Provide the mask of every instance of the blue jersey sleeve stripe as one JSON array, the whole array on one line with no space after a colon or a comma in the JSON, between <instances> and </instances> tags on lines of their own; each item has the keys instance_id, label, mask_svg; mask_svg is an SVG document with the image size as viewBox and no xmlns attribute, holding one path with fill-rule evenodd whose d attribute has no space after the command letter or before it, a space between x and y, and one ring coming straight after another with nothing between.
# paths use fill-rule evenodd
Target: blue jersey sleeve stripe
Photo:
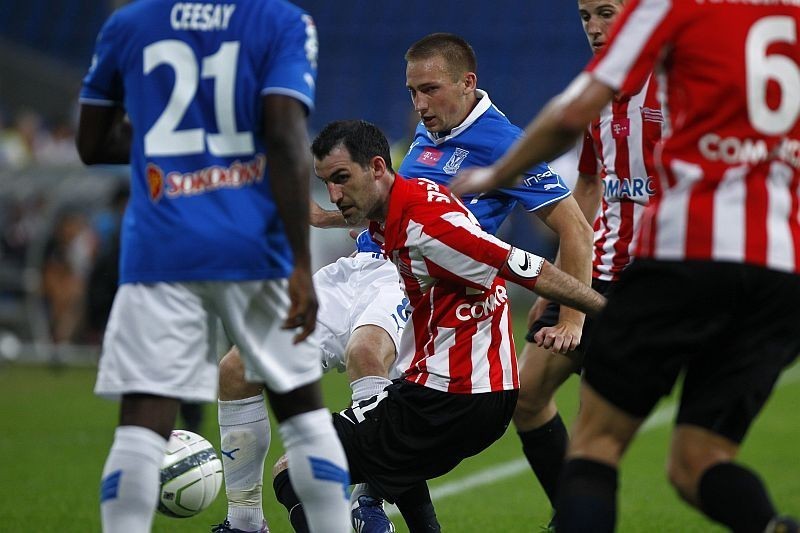
<instances>
[{"instance_id":1,"label":"blue jersey sleeve stripe","mask_svg":"<svg viewBox=\"0 0 800 533\"><path fill-rule=\"evenodd\" d=\"M530 209L526 209L527 212L534 212L541 208L546 206L560 201L571 195L573 193L568 190L565 193L557 197L555 197Z\"/></svg>"},{"instance_id":2,"label":"blue jersey sleeve stripe","mask_svg":"<svg viewBox=\"0 0 800 533\"><path fill-rule=\"evenodd\" d=\"M269 94L276 94L290 96L298 100L305 105L310 111L314 111L314 102L306 95L299 91L287 88L279 87L267 87L262 90L260 94L263 96Z\"/></svg>"}]
</instances>

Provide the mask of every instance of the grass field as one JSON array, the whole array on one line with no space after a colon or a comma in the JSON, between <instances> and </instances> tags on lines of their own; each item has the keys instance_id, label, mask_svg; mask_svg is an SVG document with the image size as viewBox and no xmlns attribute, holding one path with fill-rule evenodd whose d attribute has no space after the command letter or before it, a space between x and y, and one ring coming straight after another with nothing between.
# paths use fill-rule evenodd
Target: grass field
<instances>
[{"instance_id":1,"label":"grass field","mask_svg":"<svg viewBox=\"0 0 800 533\"><path fill-rule=\"evenodd\" d=\"M70 368L56 372L42 367L0 366L0 531L99 532L98 492L102 465L112 439L117 405L92 396L94 370ZM455 471L430 483L439 518L446 532L535 532L549 519L549 507L531 472L524 467L517 437L512 430L483 454L464 462ZM619 532L712 532L723 531L678 501L663 476L670 421L667 400L656 417L635 442L625 460L622 472ZM768 482L780 510L800 516L800 426L796 407L800 404L800 365L787 372L743 449L741 460L756 467ZM223 494L212 507L194 518L180 520L157 516L154 527L155 532L203 532L222 520L226 508ZM276 503L269 483L264 489L264 505L273 533L290 532L283 508ZM350 392L342 375L330 375L324 381L327 403L334 408L344 406ZM577 380L573 378L560 392L559 403L566 419L571 420L576 408ZM218 448L215 405L208 405L202 433ZM281 453L281 444L275 436L268 464ZM398 518L398 531L406 531Z\"/></svg>"}]
</instances>

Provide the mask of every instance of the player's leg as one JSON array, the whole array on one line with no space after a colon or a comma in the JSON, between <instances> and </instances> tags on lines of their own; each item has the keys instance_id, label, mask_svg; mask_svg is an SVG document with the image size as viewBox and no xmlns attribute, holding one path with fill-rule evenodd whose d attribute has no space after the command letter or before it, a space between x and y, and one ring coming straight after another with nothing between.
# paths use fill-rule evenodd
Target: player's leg
<instances>
[{"instance_id":1,"label":"player's leg","mask_svg":"<svg viewBox=\"0 0 800 533\"><path fill-rule=\"evenodd\" d=\"M523 447L524 454L554 508L558 482L568 443L568 435L567 430L558 412L554 397L557 390L572 374L579 367L578 363L568 355L559 354L538 346L527 341L520 358L520 394L513 420Z\"/></svg>"},{"instance_id":2,"label":"player's leg","mask_svg":"<svg viewBox=\"0 0 800 533\"><path fill-rule=\"evenodd\" d=\"M159 474L167 441L176 419L180 398L198 401L209 401L213 398L216 379L216 365L209 337L209 320L199 296L185 285L160 283L155 285L125 284L119 288L112 310L103 349L95 392L102 396L122 395L119 425L103 470L101 494L101 517L104 531L149 532L158 499Z\"/></svg>"},{"instance_id":3,"label":"player's leg","mask_svg":"<svg viewBox=\"0 0 800 533\"><path fill-rule=\"evenodd\" d=\"M262 385L245 381L244 365L235 345L221 360L219 366L219 385L218 418L220 431L222 460L228 509L226 519L216 530L262 531L267 528L262 505L262 492L264 465L271 441L270 425Z\"/></svg>"},{"instance_id":4,"label":"player's leg","mask_svg":"<svg viewBox=\"0 0 800 533\"><path fill-rule=\"evenodd\" d=\"M708 273L729 286L738 281L740 285L721 313L718 309L709 309L709 324L724 319L719 332L708 344L706 353L688 362L668 467L670 480L684 500L715 520L736 531L764 531L770 521L779 519L763 480L750 469L734 462L741 443L772 390L782 370L794 361L800 351L800 340L795 331L800 318L797 302L800 297L800 278L755 267L725 265ZM785 522L785 530L792 531Z\"/></svg>"},{"instance_id":5,"label":"player's leg","mask_svg":"<svg viewBox=\"0 0 800 533\"><path fill-rule=\"evenodd\" d=\"M343 449L334 430L329 411L323 407L319 383L321 371L319 348L307 340L295 345L293 341L294 332L282 329L281 325L289 306L286 280L231 284L218 292L218 304L226 329L240 350L245 367L245 378L249 381L263 381L286 449L292 486L305 506L306 517L312 532L344 532L349 530L349 513L346 488L349 483L348 469Z\"/></svg>"},{"instance_id":6,"label":"player's leg","mask_svg":"<svg viewBox=\"0 0 800 533\"><path fill-rule=\"evenodd\" d=\"M585 531L610 532L614 530L616 515L617 470L620 459L644 418L635 418L608 402L584 381L581 386L581 407L574 427L567 458L560 481L557 509L559 531L570 532Z\"/></svg>"}]
</instances>

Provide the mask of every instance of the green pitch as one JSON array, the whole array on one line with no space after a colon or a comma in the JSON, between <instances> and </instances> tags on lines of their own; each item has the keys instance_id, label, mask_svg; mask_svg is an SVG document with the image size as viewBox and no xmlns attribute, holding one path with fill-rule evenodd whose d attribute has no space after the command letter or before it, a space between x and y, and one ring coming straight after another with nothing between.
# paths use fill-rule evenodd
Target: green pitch
<instances>
[{"instance_id":1,"label":"green pitch","mask_svg":"<svg viewBox=\"0 0 800 533\"><path fill-rule=\"evenodd\" d=\"M117 405L92 396L94 369L65 369L58 372L38 367L0 366L0 529L7 531L43 531L76 532L99 531L99 483L102 466L113 436ZM482 454L463 463L454 472L430 483L438 515L445 531L457 533L483 532L534 532L549 519L550 508L531 472L525 467L516 435L511 428L501 441ZM661 407L662 416L639 436L624 461L621 485L619 532L710 532L723 531L680 502L665 480L664 465L670 420L667 400ZM781 511L800 516L800 467L798 461L800 434L796 407L800 402L800 365L786 373L766 409L755 425L741 455L742 461L757 468L766 480ZM226 507L222 493L211 508L191 519L172 519L157 515L154 527L155 532L203 532L223 519ZM268 476L272 463L282 450L275 426L264 491L264 505L273 533L290 532L283 508L275 502ZM350 392L342 375L330 375L324 381L327 403L334 409L345 406ZM566 419L571 419L576 409L577 379L573 378L559 393L559 404ZM218 448L215 405L208 405L202 434ZM398 532L408 531L397 517Z\"/></svg>"}]
</instances>

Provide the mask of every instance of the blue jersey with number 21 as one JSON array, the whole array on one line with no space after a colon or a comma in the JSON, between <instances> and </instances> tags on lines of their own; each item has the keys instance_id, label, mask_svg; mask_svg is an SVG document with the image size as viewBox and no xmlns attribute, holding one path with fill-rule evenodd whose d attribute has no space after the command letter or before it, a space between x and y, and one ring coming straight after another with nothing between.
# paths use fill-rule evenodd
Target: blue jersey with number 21
<instances>
[{"instance_id":1,"label":"blue jersey with number 21","mask_svg":"<svg viewBox=\"0 0 800 533\"><path fill-rule=\"evenodd\" d=\"M262 95L285 94L302 102L309 110L313 107L317 49L316 30L310 16L284 0L232 0L220 2L177 2L173 0L138 0L116 11L101 30L90 70L84 79L80 102L90 105L123 105L132 125L131 170L132 194L123 225L120 282L266 279L287 277L292 270L292 255L270 191L266 152L262 137Z\"/></svg>"}]
</instances>

